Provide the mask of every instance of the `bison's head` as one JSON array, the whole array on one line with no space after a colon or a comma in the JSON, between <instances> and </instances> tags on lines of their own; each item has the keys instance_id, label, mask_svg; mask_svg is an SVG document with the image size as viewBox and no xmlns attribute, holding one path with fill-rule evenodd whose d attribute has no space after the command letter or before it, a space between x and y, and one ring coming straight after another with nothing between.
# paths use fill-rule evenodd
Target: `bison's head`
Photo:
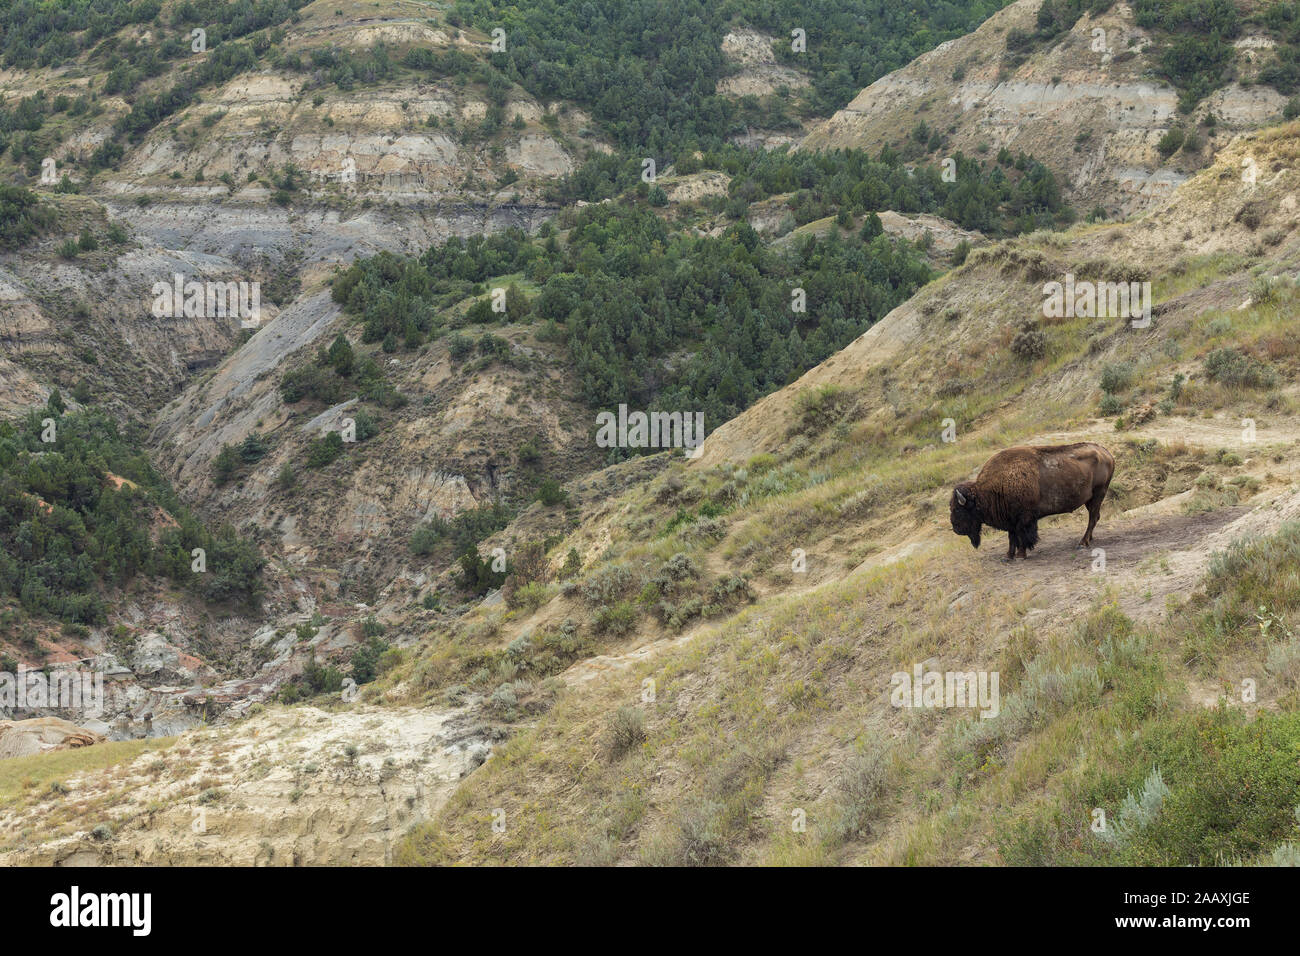
<instances>
[{"instance_id":1,"label":"bison's head","mask_svg":"<svg viewBox=\"0 0 1300 956\"><path fill-rule=\"evenodd\" d=\"M974 548L979 548L982 523L975 491L971 482L964 482L955 487L950 503L951 526L955 534L969 537Z\"/></svg>"}]
</instances>

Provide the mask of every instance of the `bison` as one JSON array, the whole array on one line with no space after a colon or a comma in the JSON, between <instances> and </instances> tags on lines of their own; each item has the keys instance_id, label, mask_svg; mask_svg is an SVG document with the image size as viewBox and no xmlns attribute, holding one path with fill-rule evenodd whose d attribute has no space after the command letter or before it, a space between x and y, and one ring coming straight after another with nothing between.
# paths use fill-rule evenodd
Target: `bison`
<instances>
[{"instance_id":1,"label":"bison","mask_svg":"<svg viewBox=\"0 0 1300 956\"><path fill-rule=\"evenodd\" d=\"M983 524L1009 533L1007 561L1012 561L1018 553L1022 559L1038 543L1037 521L1044 516L1069 513L1086 504L1090 518L1079 547L1089 547L1114 470L1114 458L1106 448L1093 442L1053 446L1016 446L998 453L986 462L973 482L958 483L949 502L953 533L969 537L974 547L979 548Z\"/></svg>"}]
</instances>

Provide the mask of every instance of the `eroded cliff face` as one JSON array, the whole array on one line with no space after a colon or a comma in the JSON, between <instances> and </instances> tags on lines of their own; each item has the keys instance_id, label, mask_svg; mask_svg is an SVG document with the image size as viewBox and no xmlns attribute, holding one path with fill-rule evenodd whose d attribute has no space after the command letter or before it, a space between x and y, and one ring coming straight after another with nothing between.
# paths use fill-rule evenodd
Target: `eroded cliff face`
<instances>
[{"instance_id":1,"label":"eroded cliff face","mask_svg":"<svg viewBox=\"0 0 1300 956\"><path fill-rule=\"evenodd\" d=\"M392 201L335 208L322 203L283 208L247 195L241 199L177 197L143 207L109 196L102 201L113 216L160 245L216 257L244 271L255 273L283 269L304 286L325 279L338 267L385 250L401 254L416 254L454 235L463 237L517 227L530 232L558 210L547 203L484 202L458 196L437 201L407 203Z\"/></svg>"},{"instance_id":2,"label":"eroded cliff face","mask_svg":"<svg viewBox=\"0 0 1300 956\"><path fill-rule=\"evenodd\" d=\"M0 256L0 357L13 372L0 402L13 411L44 401L55 386L67 394L76 383L85 380L96 403L133 416L155 409L198 371L218 362L239 341L240 322L219 316L172 317L154 314L154 287L180 273L195 281L239 281L247 274L230 260L180 247L161 244L142 236L120 244L108 243L70 259L57 252L63 238L51 237L18 253ZM81 197L59 197L60 217L76 227L102 233L106 218L103 206ZM268 319L278 310L269 300L263 310Z\"/></svg>"},{"instance_id":3,"label":"eroded cliff face","mask_svg":"<svg viewBox=\"0 0 1300 956\"><path fill-rule=\"evenodd\" d=\"M557 346L538 343L523 329L505 329L515 359L460 376L444 342L382 358L385 376L410 402L380 413L381 431L320 472L303 468L307 445L357 411L354 402L331 408L286 405L278 391L282 377L340 334L358 337L326 285L337 269L382 251L417 255L440 241L516 228L531 232L558 211L542 194L600 144L584 111L563 103L539 103L515 88L501 107L505 120L493 136L480 129L493 104L485 86L459 78L319 86L311 73L260 68L215 87L126 147L122 161L90 178L87 161L132 106L121 96L100 95L50 155L80 194L59 194L19 169L13 172L57 209L57 224L19 251L0 254L0 412L12 416L44 403L56 387L72 408L77 382L94 406L147 426L151 457L187 503L212 524L230 524L257 539L268 561L263 607L218 615L164 588L143 587L123 596L107 625L73 641L46 627L39 638L49 661L68 662L93 654L109 677L104 712L71 714L116 739L172 733L265 700L312 658L350 655L363 617L402 609L442 571L410 553L410 531L429 518L452 516L513 488L519 480L515 451L526 439L541 447L544 467L561 479L598 464L570 447L588 428ZM283 49L304 55L323 46L366 52L381 42L399 54L408 45L481 57L488 37L411 18L409 5L386 3L310 9L286 34ZM237 315L157 314L154 286L181 282L257 284L261 314L251 323ZM88 91L85 68L6 71L5 98ZM230 483L217 484L212 462L225 444L237 444L256 431L272 445L266 457ZM141 89L162 90L192 63L182 62ZM329 619L304 640L294 630L318 614ZM99 244L69 253L65 245L85 232ZM387 636L396 645L415 639L413 630L395 629ZM285 464L299 474L292 490L278 480Z\"/></svg>"},{"instance_id":4,"label":"eroded cliff face","mask_svg":"<svg viewBox=\"0 0 1300 956\"><path fill-rule=\"evenodd\" d=\"M1018 0L966 36L946 43L864 89L850 104L810 132L798 149L865 148L874 151L887 144L898 145L920 121L950 138L944 152L990 157L1003 147L1033 155L1055 171L1071 202L1083 212L1099 204L1113 217L1126 217L1153 207L1237 136L1279 120L1286 99L1270 88L1232 84L1201 101L1190 117L1179 116L1177 90L1153 76L1152 37L1136 25L1131 6L1120 2L1101 16L1084 15L1070 31L1013 68L1005 43L1010 30L1034 31L1040 0ZM1217 121L1200 151L1163 160L1156 145L1172 125L1197 121L1212 113ZM1239 74L1249 81L1272 42L1265 37L1246 35L1237 41Z\"/></svg>"},{"instance_id":5,"label":"eroded cliff face","mask_svg":"<svg viewBox=\"0 0 1300 956\"><path fill-rule=\"evenodd\" d=\"M448 200L495 203L518 197L531 202L551 179L571 172L589 148L606 148L590 133L590 116L566 103L540 103L516 87L504 100L495 99L483 85L460 76L338 85L320 82L321 71L262 67L207 90L185 109L162 120L138 142L130 142L121 162L94 179L97 195L170 195L210 203L218 194L265 201L272 173L291 164L301 172L308 195L315 199L429 202ZM324 4L310 5L286 31L280 47L286 55L306 60L325 49L365 55L382 43L394 59L413 46L435 55L455 52L471 63L488 54L490 38L478 32L412 18L410 5L386 2L326 10ZM112 135L114 124L132 108L123 96L100 95L95 108L50 155L74 181L83 180L90 153ZM4 72L6 94L13 99L42 90L78 96L89 88L84 68L74 66ZM206 51L174 64L159 78L140 88L155 94L212 54ZM501 106L503 136L478 129L496 102Z\"/></svg>"},{"instance_id":6,"label":"eroded cliff face","mask_svg":"<svg viewBox=\"0 0 1300 956\"><path fill-rule=\"evenodd\" d=\"M120 167L120 175L104 185L108 193L137 194L152 188L176 186L172 175L179 172L183 182L217 183L200 191L206 197L225 195L266 198L265 186L248 189L248 176L292 164L302 170L310 196L417 202L474 196L502 201L513 195L536 195L541 180L566 174L575 167L575 158L541 122L544 108L530 98L506 101L504 115L521 126L498 147L470 141L465 132L484 119L490 104L471 90L457 88L451 81L311 94L299 78L262 73L237 77L215 95L154 130ZM498 189L495 184L510 170L520 179Z\"/></svg>"},{"instance_id":7,"label":"eroded cliff face","mask_svg":"<svg viewBox=\"0 0 1300 956\"><path fill-rule=\"evenodd\" d=\"M0 402L15 410L85 377L103 401L123 401L134 413L150 414L182 388L192 374L215 365L242 337L239 323L149 315L150 289L180 273L186 280L259 282L267 290L261 301L267 319L343 265L383 250L412 254L452 235L469 236L512 226L531 230L556 211L541 196L549 185L575 168L589 150L605 148L590 132L588 115L563 103L539 103L517 88L502 102L463 76L410 83L410 77L340 88L309 72L261 67L208 90L135 141L126 141L121 161L91 177L88 160L133 106L121 95L98 94L90 111L70 123L49 156L55 176L68 176L81 196L56 196L61 222L43 241L0 257L0 362L8 387ZM325 47L365 54L381 42L397 55L408 46L481 57L489 37L412 16L408 5L385 3L326 10L310 5L286 32L283 50L305 58ZM4 71L4 95L10 102L39 92L76 98L105 85L85 63L61 67ZM157 95L211 52L176 62L136 93ZM101 238L98 251L60 256L61 243L86 228ZM111 220L127 230L126 242L105 243L101 235ZM481 127L496 101L505 120L492 133ZM17 168L13 175L37 188L49 187ZM79 351L103 357L100 363L76 361Z\"/></svg>"},{"instance_id":8,"label":"eroded cliff face","mask_svg":"<svg viewBox=\"0 0 1300 956\"><path fill-rule=\"evenodd\" d=\"M499 329L522 368L496 363L464 375L450 358L446 339L437 340L418 352L383 357L387 380L409 400L403 407L381 412L381 434L352 446L340 462L319 473L303 470L304 446L327 431L338 431L359 408L353 399L331 407L286 404L278 387L286 370L312 358L317 347L350 330L350 322L324 288L302 295L205 378L161 411L152 440L176 488L208 514L258 532L293 566L317 565L327 556L367 570L368 578L407 554L406 540L418 524L436 516L447 518L512 489L519 469L515 450L527 440L539 448L552 469L566 476L595 463L584 447L590 423L573 395L576 389L561 348L537 342L526 328ZM238 481L218 486L211 465L224 444L236 445L254 431L271 442L271 452ZM300 485L290 493L276 484L285 463L298 470Z\"/></svg>"}]
</instances>

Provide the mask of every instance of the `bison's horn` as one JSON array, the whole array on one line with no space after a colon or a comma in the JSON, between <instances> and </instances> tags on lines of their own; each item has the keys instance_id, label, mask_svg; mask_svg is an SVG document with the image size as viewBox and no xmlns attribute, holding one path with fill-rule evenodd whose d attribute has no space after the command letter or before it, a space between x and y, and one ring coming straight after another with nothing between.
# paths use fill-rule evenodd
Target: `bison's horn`
<instances>
[{"instance_id":1,"label":"bison's horn","mask_svg":"<svg viewBox=\"0 0 1300 956\"><path fill-rule=\"evenodd\" d=\"M955 493L957 501L960 506L965 507L967 502L966 503L966 499L959 490L955 490Z\"/></svg>"}]
</instances>

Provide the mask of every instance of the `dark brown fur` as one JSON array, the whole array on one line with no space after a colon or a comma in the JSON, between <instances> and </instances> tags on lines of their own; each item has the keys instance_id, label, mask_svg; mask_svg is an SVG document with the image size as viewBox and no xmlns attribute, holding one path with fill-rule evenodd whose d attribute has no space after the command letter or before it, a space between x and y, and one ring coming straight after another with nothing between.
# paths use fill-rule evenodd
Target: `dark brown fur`
<instances>
[{"instance_id":1,"label":"dark brown fur","mask_svg":"<svg viewBox=\"0 0 1300 956\"><path fill-rule=\"evenodd\" d=\"M985 463L974 481L957 484L949 503L953 532L969 537L978 549L983 525L1008 532L1008 560L1025 557L1038 543L1037 520L1048 515L1069 513L1087 505L1090 520L1079 546L1089 547L1114 470L1114 457L1102 445L1086 442L1055 446L1017 446L998 453Z\"/></svg>"}]
</instances>

